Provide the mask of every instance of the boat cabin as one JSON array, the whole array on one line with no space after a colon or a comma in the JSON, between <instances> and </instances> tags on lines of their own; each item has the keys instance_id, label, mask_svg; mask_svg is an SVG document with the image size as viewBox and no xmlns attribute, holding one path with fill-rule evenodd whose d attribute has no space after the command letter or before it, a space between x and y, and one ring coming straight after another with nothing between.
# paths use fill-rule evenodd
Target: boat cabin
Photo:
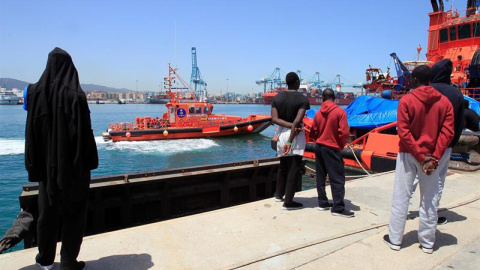
<instances>
[{"instance_id":1,"label":"boat cabin","mask_svg":"<svg viewBox=\"0 0 480 270\"><path fill-rule=\"evenodd\" d=\"M193 122L201 120L207 120L208 116L212 114L213 109L213 105L209 103L200 102L178 103L173 103L171 102L166 104L167 110L163 117L164 120L168 120L169 123L172 124L179 122L190 121L188 122Z\"/></svg>"},{"instance_id":2,"label":"boat cabin","mask_svg":"<svg viewBox=\"0 0 480 270\"><path fill-rule=\"evenodd\" d=\"M435 63L446 58L450 59L453 63L452 82L462 85L467 79L468 68L474 54L479 49L480 39L480 14L476 14L467 10L464 15L460 15L458 11L441 11L441 10L429 14L430 18L429 37L427 59Z\"/></svg>"}]
</instances>

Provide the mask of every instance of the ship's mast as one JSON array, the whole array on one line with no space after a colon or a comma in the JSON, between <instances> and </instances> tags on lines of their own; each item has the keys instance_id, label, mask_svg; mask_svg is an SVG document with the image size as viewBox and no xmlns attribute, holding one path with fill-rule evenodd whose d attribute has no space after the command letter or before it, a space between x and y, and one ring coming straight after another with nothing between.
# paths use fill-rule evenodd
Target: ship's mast
<instances>
[{"instance_id":1,"label":"ship's mast","mask_svg":"<svg viewBox=\"0 0 480 270\"><path fill-rule=\"evenodd\" d=\"M172 102L178 101L182 98L180 96L182 90L186 90L190 93L192 92L188 85L177 73L177 68L172 68L170 64L171 63L168 64L169 68L169 72L168 77L164 77L164 84L167 86L169 94L171 98ZM180 83L181 83L183 87L176 87L178 86L172 87L173 83L176 83L176 79L178 79ZM198 97L193 92L194 101L198 101ZM179 90L175 93L173 93L172 90Z\"/></svg>"}]
</instances>

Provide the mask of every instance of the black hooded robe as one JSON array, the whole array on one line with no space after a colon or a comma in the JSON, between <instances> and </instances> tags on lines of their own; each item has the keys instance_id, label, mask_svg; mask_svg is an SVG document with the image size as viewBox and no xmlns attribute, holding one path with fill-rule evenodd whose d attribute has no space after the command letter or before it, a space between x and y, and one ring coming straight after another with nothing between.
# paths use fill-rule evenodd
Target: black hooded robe
<instances>
[{"instance_id":1,"label":"black hooded robe","mask_svg":"<svg viewBox=\"0 0 480 270\"><path fill-rule=\"evenodd\" d=\"M29 85L27 95L27 116L25 136L25 165L28 172L29 181L39 182L39 217L37 223L37 243L40 251L37 257L37 262L43 265L49 265L53 263L55 255L58 221L60 215L62 219L62 236L61 265L75 265L82 239L86 213L86 208L90 176L90 170L98 168L98 154L91 125L90 114L85 93L81 88L76 69L69 54L60 48L56 48L49 54L46 69L36 84Z\"/></svg>"}]
</instances>

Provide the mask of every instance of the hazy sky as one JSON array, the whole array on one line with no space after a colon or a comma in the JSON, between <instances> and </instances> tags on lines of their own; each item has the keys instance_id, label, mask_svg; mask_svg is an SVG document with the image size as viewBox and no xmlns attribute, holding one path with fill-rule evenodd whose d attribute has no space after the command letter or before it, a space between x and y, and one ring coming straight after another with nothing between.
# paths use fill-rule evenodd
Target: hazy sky
<instances>
[{"instance_id":1,"label":"hazy sky","mask_svg":"<svg viewBox=\"0 0 480 270\"><path fill-rule=\"evenodd\" d=\"M312 77L318 71L324 81L334 81L336 74L340 74L347 85L365 81L365 69L370 65L386 70L389 65L395 75L394 67L389 54L394 51L403 61L416 59L416 49L419 44L423 45L422 60L426 54L429 14L432 10L430 0L380 1L376 0L346 1L331 0L289 1L279 0L205 1L132 1L52 1L0 0L0 77L13 78L30 82L36 82L44 70L48 53L55 47L60 47L70 53L78 70L81 82L135 90L138 84L138 91L159 91L170 62L180 68L179 72L185 80L189 81L192 67L191 56L191 47L197 48L198 65L211 93L225 92L228 84L229 90L241 93L260 92L263 88L255 84L256 80L270 75L277 66L281 69L283 78L289 71L301 70L304 77ZM465 9L466 1L445 1L445 6Z\"/></svg>"}]
</instances>

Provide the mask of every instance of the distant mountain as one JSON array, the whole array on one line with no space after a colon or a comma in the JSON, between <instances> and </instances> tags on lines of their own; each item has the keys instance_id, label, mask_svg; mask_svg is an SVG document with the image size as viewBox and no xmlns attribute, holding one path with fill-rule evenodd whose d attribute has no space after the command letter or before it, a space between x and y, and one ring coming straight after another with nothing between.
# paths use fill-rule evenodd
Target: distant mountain
<instances>
[{"instance_id":1,"label":"distant mountain","mask_svg":"<svg viewBox=\"0 0 480 270\"><path fill-rule=\"evenodd\" d=\"M121 88L121 89L103 86L99 85L91 84L81 84L82 89L87 92L96 91L113 92L122 93L127 92L131 92L133 91L125 88ZM15 88L23 90L25 86L26 86L31 83L27 82L9 78L0 78L0 87L6 88L8 90Z\"/></svg>"},{"instance_id":2,"label":"distant mountain","mask_svg":"<svg viewBox=\"0 0 480 270\"><path fill-rule=\"evenodd\" d=\"M121 88L121 89L104 86L92 84L81 84L82 89L87 92L94 91L114 92L120 92L122 93L127 92L131 92L133 91L125 88Z\"/></svg>"},{"instance_id":3,"label":"distant mountain","mask_svg":"<svg viewBox=\"0 0 480 270\"><path fill-rule=\"evenodd\" d=\"M23 90L25 86L26 86L31 83L23 81L18 80L9 78L0 78L0 87L5 88L8 90L15 88L22 90Z\"/></svg>"}]
</instances>

